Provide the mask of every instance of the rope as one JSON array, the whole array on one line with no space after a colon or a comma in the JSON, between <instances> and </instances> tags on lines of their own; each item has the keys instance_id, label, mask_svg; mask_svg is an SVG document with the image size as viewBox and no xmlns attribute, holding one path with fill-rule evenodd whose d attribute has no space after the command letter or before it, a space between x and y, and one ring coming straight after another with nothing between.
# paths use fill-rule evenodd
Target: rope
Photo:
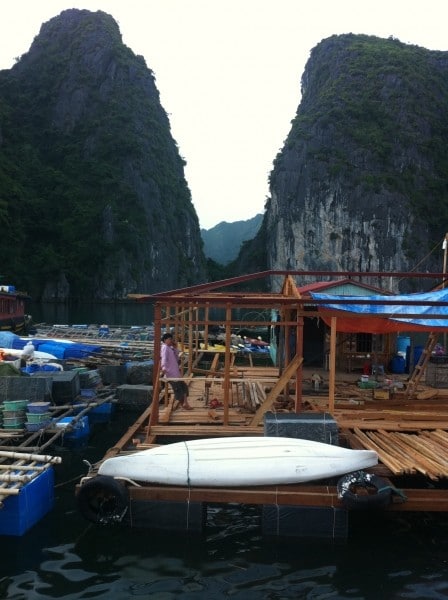
<instances>
[{"instance_id":1,"label":"rope","mask_svg":"<svg viewBox=\"0 0 448 600\"><path fill-rule=\"evenodd\" d=\"M407 501L407 497L403 492L403 491L399 489L392 485L388 485L377 489L378 493L389 490L394 494L401 497L403 501Z\"/></svg>"},{"instance_id":2,"label":"rope","mask_svg":"<svg viewBox=\"0 0 448 600\"><path fill-rule=\"evenodd\" d=\"M186 450L187 456L187 482L188 488L187 509L186 522L186 526L187 532L189 529L189 515L190 511L191 491L190 468L190 458L189 449L187 444L184 440L184 445Z\"/></svg>"},{"instance_id":3,"label":"rope","mask_svg":"<svg viewBox=\"0 0 448 600\"><path fill-rule=\"evenodd\" d=\"M183 442L186 450L187 456L187 484L189 488L191 486L190 475L190 456L188 446L186 442L185 441Z\"/></svg>"}]
</instances>

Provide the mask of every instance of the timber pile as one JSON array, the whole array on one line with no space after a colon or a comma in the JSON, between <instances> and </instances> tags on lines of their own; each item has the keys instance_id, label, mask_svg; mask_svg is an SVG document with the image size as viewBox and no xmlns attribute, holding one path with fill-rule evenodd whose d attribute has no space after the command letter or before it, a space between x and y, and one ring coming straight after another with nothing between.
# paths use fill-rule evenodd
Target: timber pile
<instances>
[{"instance_id":1,"label":"timber pile","mask_svg":"<svg viewBox=\"0 0 448 600\"><path fill-rule=\"evenodd\" d=\"M255 412L262 405L266 398L266 393L263 387L259 381L239 381L235 382L237 403L249 412Z\"/></svg>"},{"instance_id":2,"label":"timber pile","mask_svg":"<svg viewBox=\"0 0 448 600\"><path fill-rule=\"evenodd\" d=\"M17 495L25 484L31 481L41 473L55 464L61 463L61 458L47 455L35 454L16 451L0 451L0 507L3 507L3 501L8 497L12 495Z\"/></svg>"},{"instance_id":3,"label":"timber pile","mask_svg":"<svg viewBox=\"0 0 448 600\"><path fill-rule=\"evenodd\" d=\"M364 431L354 428L354 436L359 443L359 447L374 450L378 453L379 459L383 464L389 468L393 475L421 474L433 480L448 478L448 432L440 429L415 433L407 433L383 430L373 431Z\"/></svg>"}]
</instances>

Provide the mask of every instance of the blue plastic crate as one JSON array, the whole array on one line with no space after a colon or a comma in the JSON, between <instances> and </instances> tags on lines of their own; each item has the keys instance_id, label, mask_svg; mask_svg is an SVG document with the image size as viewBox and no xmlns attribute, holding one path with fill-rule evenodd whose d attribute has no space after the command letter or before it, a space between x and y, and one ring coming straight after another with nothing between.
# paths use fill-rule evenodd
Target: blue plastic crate
<instances>
[{"instance_id":1,"label":"blue plastic crate","mask_svg":"<svg viewBox=\"0 0 448 600\"><path fill-rule=\"evenodd\" d=\"M51 510L54 508L54 471L52 466L37 476L36 478L22 487L18 495L7 497L3 502L3 507L0 511L0 535L22 536L25 533Z\"/></svg>"},{"instance_id":2,"label":"blue plastic crate","mask_svg":"<svg viewBox=\"0 0 448 600\"><path fill-rule=\"evenodd\" d=\"M94 407L90 410L90 414L111 414L113 410L113 406L114 406L112 402L103 402L103 403L95 407Z\"/></svg>"},{"instance_id":3,"label":"blue plastic crate","mask_svg":"<svg viewBox=\"0 0 448 600\"><path fill-rule=\"evenodd\" d=\"M64 439L70 440L71 439L78 439L87 437L90 433L89 420L87 414L79 419L71 429L67 430L64 434ZM71 425L75 417L66 417L61 419L57 420L56 426L65 428L69 425Z\"/></svg>"}]
</instances>

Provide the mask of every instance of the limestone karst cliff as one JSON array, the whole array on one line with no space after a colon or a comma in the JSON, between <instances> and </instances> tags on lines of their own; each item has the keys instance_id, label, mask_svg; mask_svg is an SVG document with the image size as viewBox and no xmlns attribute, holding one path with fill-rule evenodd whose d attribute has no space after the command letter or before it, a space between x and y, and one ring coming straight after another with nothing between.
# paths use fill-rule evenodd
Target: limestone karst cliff
<instances>
[{"instance_id":1,"label":"limestone karst cliff","mask_svg":"<svg viewBox=\"0 0 448 600\"><path fill-rule=\"evenodd\" d=\"M440 250L435 254L430 252L448 231L448 161L446 151L448 140L448 53L406 45L397 40L349 34L325 39L313 49L302 78L302 98L284 146L276 158L270 178L271 197L267 205L264 226L268 268L285 269L353 271L419 271L442 272L442 258ZM383 278L375 283L387 287L390 282Z\"/></svg>"},{"instance_id":2,"label":"limestone karst cliff","mask_svg":"<svg viewBox=\"0 0 448 600\"><path fill-rule=\"evenodd\" d=\"M200 282L205 278L205 262L198 220L184 175L184 162L172 137L168 117L160 102L154 76L143 59L123 44L117 23L106 12L70 9L43 24L30 49L11 69L0 72L0 222L2 229L0 244L3 259L2 274L27 289L34 299L58 300L75 299L121 299L134 292L150 293Z\"/></svg>"}]
</instances>

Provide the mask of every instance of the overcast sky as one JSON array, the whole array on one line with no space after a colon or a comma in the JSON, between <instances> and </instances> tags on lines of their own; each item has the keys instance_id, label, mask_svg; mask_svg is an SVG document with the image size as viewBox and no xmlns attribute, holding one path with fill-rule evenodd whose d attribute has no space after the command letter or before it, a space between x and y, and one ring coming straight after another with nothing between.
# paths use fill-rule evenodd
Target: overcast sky
<instances>
[{"instance_id":1,"label":"overcast sky","mask_svg":"<svg viewBox=\"0 0 448 600\"><path fill-rule=\"evenodd\" d=\"M248 219L263 211L266 199L269 195L268 178L275 157L286 137L300 101L300 80L311 49L330 35L353 32L395 38L430 49L448 50L448 0L427 0L418 3L413 0L86 0L0 0L0 69L11 68L15 58L27 52L41 25L67 8L102 10L112 15L119 24L124 43L136 53L144 56L148 66L154 72L162 103L170 118L172 133L187 164L185 172L201 227L208 229L222 221L231 222Z\"/></svg>"}]
</instances>

